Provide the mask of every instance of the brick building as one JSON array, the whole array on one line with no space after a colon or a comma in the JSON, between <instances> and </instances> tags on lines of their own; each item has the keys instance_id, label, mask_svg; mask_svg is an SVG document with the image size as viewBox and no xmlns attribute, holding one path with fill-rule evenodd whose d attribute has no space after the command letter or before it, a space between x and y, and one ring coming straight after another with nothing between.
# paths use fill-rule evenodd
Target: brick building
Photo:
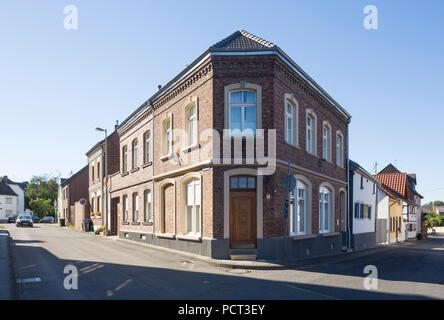
<instances>
[{"instance_id":1,"label":"brick building","mask_svg":"<svg viewBox=\"0 0 444 320\"><path fill-rule=\"evenodd\" d=\"M66 217L66 223L72 224L75 229L81 230L81 224L82 220L89 217L89 208L88 204L84 205L80 205L79 201L82 199L88 199L88 164L86 166L70 177L61 181L61 195L62 203L61 207L62 213L62 217Z\"/></svg>"},{"instance_id":2,"label":"brick building","mask_svg":"<svg viewBox=\"0 0 444 320\"><path fill-rule=\"evenodd\" d=\"M319 86L276 45L243 31L238 31L211 47L128 117L117 129L120 142L120 170L111 177L111 220L118 221L115 231L122 237L221 259L264 258L268 259L297 258L333 253L342 249L342 232L346 231L346 204L348 149L348 124L351 116ZM293 178L291 182L292 190L288 195L283 183L290 171ZM284 214L287 202L288 219Z\"/></svg>"},{"instance_id":3,"label":"brick building","mask_svg":"<svg viewBox=\"0 0 444 320\"><path fill-rule=\"evenodd\" d=\"M96 229L105 224L105 220L106 208L111 208L110 207L109 195L107 195L107 190L105 182L105 171L106 169L109 176L119 171L120 160L119 157L119 139L116 126L115 130L111 135L107 137L107 143L105 148L105 140L100 141L89 150L86 154L88 161L89 168L88 172L89 176L88 180L89 186L88 190L89 194L88 196L90 208L90 216ZM108 150L107 165L105 170L105 153L106 147ZM106 201L108 201L108 207L106 205Z\"/></svg>"}]
</instances>

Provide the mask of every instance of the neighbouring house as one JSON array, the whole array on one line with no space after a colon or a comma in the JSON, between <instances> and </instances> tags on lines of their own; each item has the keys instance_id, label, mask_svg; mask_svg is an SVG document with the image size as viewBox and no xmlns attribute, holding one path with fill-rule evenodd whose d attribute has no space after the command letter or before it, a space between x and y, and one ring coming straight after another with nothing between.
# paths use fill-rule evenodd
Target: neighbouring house
<instances>
[{"instance_id":1,"label":"neighbouring house","mask_svg":"<svg viewBox=\"0 0 444 320\"><path fill-rule=\"evenodd\" d=\"M111 228L111 233L118 233L120 237L221 259L267 259L294 258L298 259L335 253L342 249L342 233L346 231L348 140L348 126L351 116L286 54L278 46L244 31L237 31L208 49L130 115L117 129L120 147L120 171L111 176L110 188L111 200L111 220L119 222ZM294 179L284 185L289 173ZM290 192L286 193L286 186L291 186Z\"/></svg>"},{"instance_id":2,"label":"neighbouring house","mask_svg":"<svg viewBox=\"0 0 444 320\"><path fill-rule=\"evenodd\" d=\"M117 124L115 130L111 135L107 137L106 147L105 146L105 140L100 141L89 150L86 154L88 158L89 170L89 180L88 196L90 207L90 218L92 219L95 229L99 228L103 225L105 225L105 216L107 208L110 208L110 199L105 177L105 170L107 170L108 177L113 174L119 171L120 160L119 143L119 138L117 132ZM105 167L105 149L108 149L107 165ZM107 232L115 235L117 232ZM112 222L117 225L117 220ZM115 227L109 229L115 230ZM108 214L108 222L110 218Z\"/></svg>"},{"instance_id":3,"label":"neighbouring house","mask_svg":"<svg viewBox=\"0 0 444 320\"><path fill-rule=\"evenodd\" d=\"M377 179L387 186L401 195L402 203L401 234L401 240L405 240L415 238L417 233L421 231L421 221L420 212L422 195L419 194L416 190L416 186L417 182L416 178L416 174L409 174L400 172L394 165L390 164L378 173Z\"/></svg>"},{"instance_id":4,"label":"neighbouring house","mask_svg":"<svg viewBox=\"0 0 444 320\"><path fill-rule=\"evenodd\" d=\"M88 218L89 218L89 206L87 201L89 194L88 191L88 164L86 166L70 177L61 181L62 204L61 208L63 217L66 217L66 223L72 225L75 229L82 230L82 220ZM79 202L83 199L86 199L84 206Z\"/></svg>"},{"instance_id":5,"label":"neighbouring house","mask_svg":"<svg viewBox=\"0 0 444 320\"><path fill-rule=\"evenodd\" d=\"M63 199L64 201L63 189L62 184L67 180L64 178L59 178L58 183L58 188L57 201L56 199L57 206L56 211L57 221L60 221L60 219L66 219L65 212L63 209Z\"/></svg>"},{"instance_id":6,"label":"neighbouring house","mask_svg":"<svg viewBox=\"0 0 444 320\"><path fill-rule=\"evenodd\" d=\"M25 192L28 182L15 182L9 179L8 176L0 177L0 191L3 193L0 193L0 220L5 220L10 216L25 213Z\"/></svg>"},{"instance_id":7,"label":"neighbouring house","mask_svg":"<svg viewBox=\"0 0 444 320\"><path fill-rule=\"evenodd\" d=\"M400 222L402 218L402 196L395 191L386 186L381 183L378 193L378 201L377 234L377 244L388 244L400 241L400 237L401 227Z\"/></svg>"},{"instance_id":8,"label":"neighbouring house","mask_svg":"<svg viewBox=\"0 0 444 320\"><path fill-rule=\"evenodd\" d=\"M444 206L435 206L435 212L441 216L444 216Z\"/></svg>"},{"instance_id":9,"label":"neighbouring house","mask_svg":"<svg viewBox=\"0 0 444 320\"><path fill-rule=\"evenodd\" d=\"M374 178L371 174L354 161L349 160L349 207L350 235L350 242L348 247L356 251L375 247L377 243L376 227L376 223L378 215L378 191L380 188L380 182Z\"/></svg>"}]
</instances>

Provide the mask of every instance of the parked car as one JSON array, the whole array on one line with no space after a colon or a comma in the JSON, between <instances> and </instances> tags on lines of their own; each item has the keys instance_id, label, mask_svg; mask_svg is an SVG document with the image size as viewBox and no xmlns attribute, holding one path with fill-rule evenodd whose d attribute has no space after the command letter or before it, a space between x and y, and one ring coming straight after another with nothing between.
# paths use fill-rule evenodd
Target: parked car
<instances>
[{"instance_id":1,"label":"parked car","mask_svg":"<svg viewBox=\"0 0 444 320\"><path fill-rule=\"evenodd\" d=\"M12 215L8 217L8 223L15 223L17 218L17 215Z\"/></svg>"},{"instance_id":2,"label":"parked car","mask_svg":"<svg viewBox=\"0 0 444 320\"><path fill-rule=\"evenodd\" d=\"M51 216L45 216L44 218L40 220L40 223L53 223L55 222L55 218Z\"/></svg>"},{"instance_id":3,"label":"parked car","mask_svg":"<svg viewBox=\"0 0 444 320\"><path fill-rule=\"evenodd\" d=\"M37 216L32 216L33 223L39 223L40 222L40 218Z\"/></svg>"},{"instance_id":4,"label":"parked car","mask_svg":"<svg viewBox=\"0 0 444 320\"><path fill-rule=\"evenodd\" d=\"M28 215L19 215L16 220L16 225L17 227L26 226L33 227L33 223L32 216Z\"/></svg>"}]
</instances>

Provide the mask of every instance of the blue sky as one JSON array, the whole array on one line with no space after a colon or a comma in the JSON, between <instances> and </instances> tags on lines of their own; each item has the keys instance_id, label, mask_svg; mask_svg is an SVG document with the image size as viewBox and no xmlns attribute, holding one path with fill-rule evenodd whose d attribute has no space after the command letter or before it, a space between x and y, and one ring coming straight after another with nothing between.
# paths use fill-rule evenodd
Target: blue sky
<instances>
[{"instance_id":1,"label":"blue sky","mask_svg":"<svg viewBox=\"0 0 444 320\"><path fill-rule=\"evenodd\" d=\"M112 130L116 120L122 121L157 90L157 84L165 84L211 45L241 28L277 44L331 95L353 115L350 131L350 150L352 158L370 171L377 161L379 169L393 161L403 171L418 173L418 189L425 197L424 201L444 199L444 172L441 167L444 157L442 120L444 115L444 58L444 2L439 0L417 1L363 1L359 0L313 1L99 1L47 0L31 1L3 0L0 5L0 174L27 181L32 175L47 174L67 176L71 171L75 172L86 164L85 152L102 137L94 128L100 126ZM64 7L71 4L78 6L79 30L67 30L63 27ZM363 29L364 7L369 4L377 6L379 22L378 30Z\"/></svg>"}]
</instances>

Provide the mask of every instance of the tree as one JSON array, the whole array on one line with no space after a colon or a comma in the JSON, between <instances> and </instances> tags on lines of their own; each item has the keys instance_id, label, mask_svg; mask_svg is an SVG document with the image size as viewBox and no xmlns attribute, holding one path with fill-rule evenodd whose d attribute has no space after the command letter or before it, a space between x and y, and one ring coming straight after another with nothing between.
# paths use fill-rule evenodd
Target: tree
<instances>
[{"instance_id":1,"label":"tree","mask_svg":"<svg viewBox=\"0 0 444 320\"><path fill-rule=\"evenodd\" d=\"M435 212L430 212L426 214L425 218L426 220L426 224L428 228L433 228L437 226L439 226L444 222L441 216Z\"/></svg>"},{"instance_id":2,"label":"tree","mask_svg":"<svg viewBox=\"0 0 444 320\"><path fill-rule=\"evenodd\" d=\"M30 209L37 215L41 218L47 215L55 216L55 210L53 206L54 201L57 199L58 190L58 186L56 178L46 175L41 176L33 176L30 182L27 187L26 192L26 200L29 204Z\"/></svg>"}]
</instances>

